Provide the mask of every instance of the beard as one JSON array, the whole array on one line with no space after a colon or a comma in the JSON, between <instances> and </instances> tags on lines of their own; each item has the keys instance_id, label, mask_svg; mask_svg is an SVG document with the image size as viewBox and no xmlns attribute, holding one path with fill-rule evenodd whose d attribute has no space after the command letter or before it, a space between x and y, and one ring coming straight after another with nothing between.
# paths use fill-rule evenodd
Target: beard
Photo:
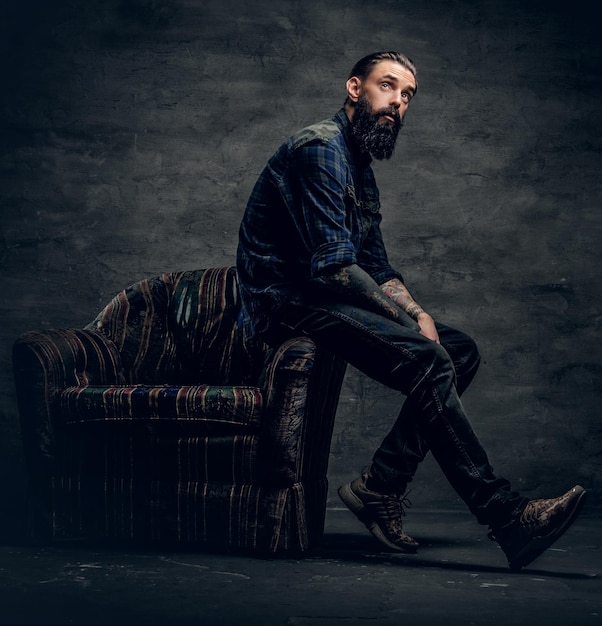
<instances>
[{"instance_id":1,"label":"beard","mask_svg":"<svg viewBox=\"0 0 602 626\"><path fill-rule=\"evenodd\" d=\"M390 159L394 151L396 140L403 123L402 119L397 109L390 107L373 112L370 102L364 95L358 99L354 112L352 122L352 134L362 149L378 160ZM393 117L395 121L380 121L385 114Z\"/></svg>"}]
</instances>

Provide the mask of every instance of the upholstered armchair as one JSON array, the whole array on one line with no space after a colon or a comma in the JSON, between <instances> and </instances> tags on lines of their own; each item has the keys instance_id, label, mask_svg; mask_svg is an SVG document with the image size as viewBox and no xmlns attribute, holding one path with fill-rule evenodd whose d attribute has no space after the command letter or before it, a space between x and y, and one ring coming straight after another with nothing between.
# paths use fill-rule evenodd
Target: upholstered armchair
<instances>
[{"instance_id":1,"label":"upholstered armchair","mask_svg":"<svg viewBox=\"0 0 602 626\"><path fill-rule=\"evenodd\" d=\"M35 533L45 538L109 538L198 545L273 553L303 553L319 540L323 532L327 489L326 474L334 417L346 363L320 350L306 337L292 338L275 349L244 337L238 326L239 303L235 268L216 268L165 274L138 282L121 292L83 329L32 331L19 338L14 345L13 362L30 490L30 519Z\"/></svg>"}]
</instances>

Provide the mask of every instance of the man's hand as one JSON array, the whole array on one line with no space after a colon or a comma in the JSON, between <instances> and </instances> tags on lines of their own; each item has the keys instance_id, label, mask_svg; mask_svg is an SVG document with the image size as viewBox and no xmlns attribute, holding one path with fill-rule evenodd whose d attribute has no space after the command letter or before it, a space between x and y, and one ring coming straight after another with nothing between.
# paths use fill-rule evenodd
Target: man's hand
<instances>
[{"instance_id":1,"label":"man's hand","mask_svg":"<svg viewBox=\"0 0 602 626\"><path fill-rule=\"evenodd\" d=\"M410 293L403 283L397 279L392 279L382 284L381 288L385 294L397 304L418 323L422 335L435 342L440 343L434 320L429 314L425 312L419 304L415 301Z\"/></svg>"},{"instance_id":2,"label":"man's hand","mask_svg":"<svg viewBox=\"0 0 602 626\"><path fill-rule=\"evenodd\" d=\"M417 321L420 327L420 334L437 343L440 343L438 333L436 329L434 319L427 313L422 311L417 317Z\"/></svg>"},{"instance_id":3,"label":"man's hand","mask_svg":"<svg viewBox=\"0 0 602 626\"><path fill-rule=\"evenodd\" d=\"M410 315L397 301L388 296L374 280L373 278L356 264L342 267L329 274L323 275L316 279L315 284L327 289L333 295L359 307L375 312L415 331L420 332L420 327L415 316Z\"/></svg>"}]
</instances>

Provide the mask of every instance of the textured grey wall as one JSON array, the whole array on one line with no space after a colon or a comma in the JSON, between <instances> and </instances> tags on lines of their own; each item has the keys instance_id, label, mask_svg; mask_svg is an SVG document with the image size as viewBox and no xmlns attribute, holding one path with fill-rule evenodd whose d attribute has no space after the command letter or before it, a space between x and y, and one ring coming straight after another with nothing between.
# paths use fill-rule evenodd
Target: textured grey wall
<instances>
[{"instance_id":1,"label":"textured grey wall","mask_svg":"<svg viewBox=\"0 0 602 626\"><path fill-rule=\"evenodd\" d=\"M83 326L116 291L142 277L165 271L234 263L238 224L249 192L265 160L290 131L333 114L343 101L345 73L360 56L378 49L401 48L419 64L420 85L393 161L375 166L383 198L386 236L391 259L402 271L415 294L435 317L469 331L480 344L485 364L464 401L497 469L530 494L547 495L578 481L595 490L602 470L600 407L602 377L600 259L600 112L602 48L594 0L561 4L531 0L448 1L338 0L275 2L271 0L113 0L80 2L19 0L2 3L2 140L1 151L2 297L0 308L0 522L10 532L18 523L23 490L22 463L9 349L19 333L36 328ZM401 398L350 370L345 383L333 445L330 475L333 487L359 470L395 418ZM432 461L427 461L414 483L414 506L446 506L457 501Z\"/></svg>"}]
</instances>

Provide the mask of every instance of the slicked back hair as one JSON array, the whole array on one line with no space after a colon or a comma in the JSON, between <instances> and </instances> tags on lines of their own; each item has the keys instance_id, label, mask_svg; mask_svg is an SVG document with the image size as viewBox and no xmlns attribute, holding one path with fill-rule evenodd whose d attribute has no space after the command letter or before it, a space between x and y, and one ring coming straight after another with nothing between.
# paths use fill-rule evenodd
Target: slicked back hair
<instances>
[{"instance_id":1,"label":"slicked back hair","mask_svg":"<svg viewBox=\"0 0 602 626\"><path fill-rule=\"evenodd\" d=\"M416 67L412 61L404 54L396 51L382 51L373 53L362 58L353 67L348 78L357 77L363 80L370 74L375 65L382 61L388 60L398 63L410 71L417 81L417 72ZM419 86L416 81L416 92Z\"/></svg>"}]
</instances>

